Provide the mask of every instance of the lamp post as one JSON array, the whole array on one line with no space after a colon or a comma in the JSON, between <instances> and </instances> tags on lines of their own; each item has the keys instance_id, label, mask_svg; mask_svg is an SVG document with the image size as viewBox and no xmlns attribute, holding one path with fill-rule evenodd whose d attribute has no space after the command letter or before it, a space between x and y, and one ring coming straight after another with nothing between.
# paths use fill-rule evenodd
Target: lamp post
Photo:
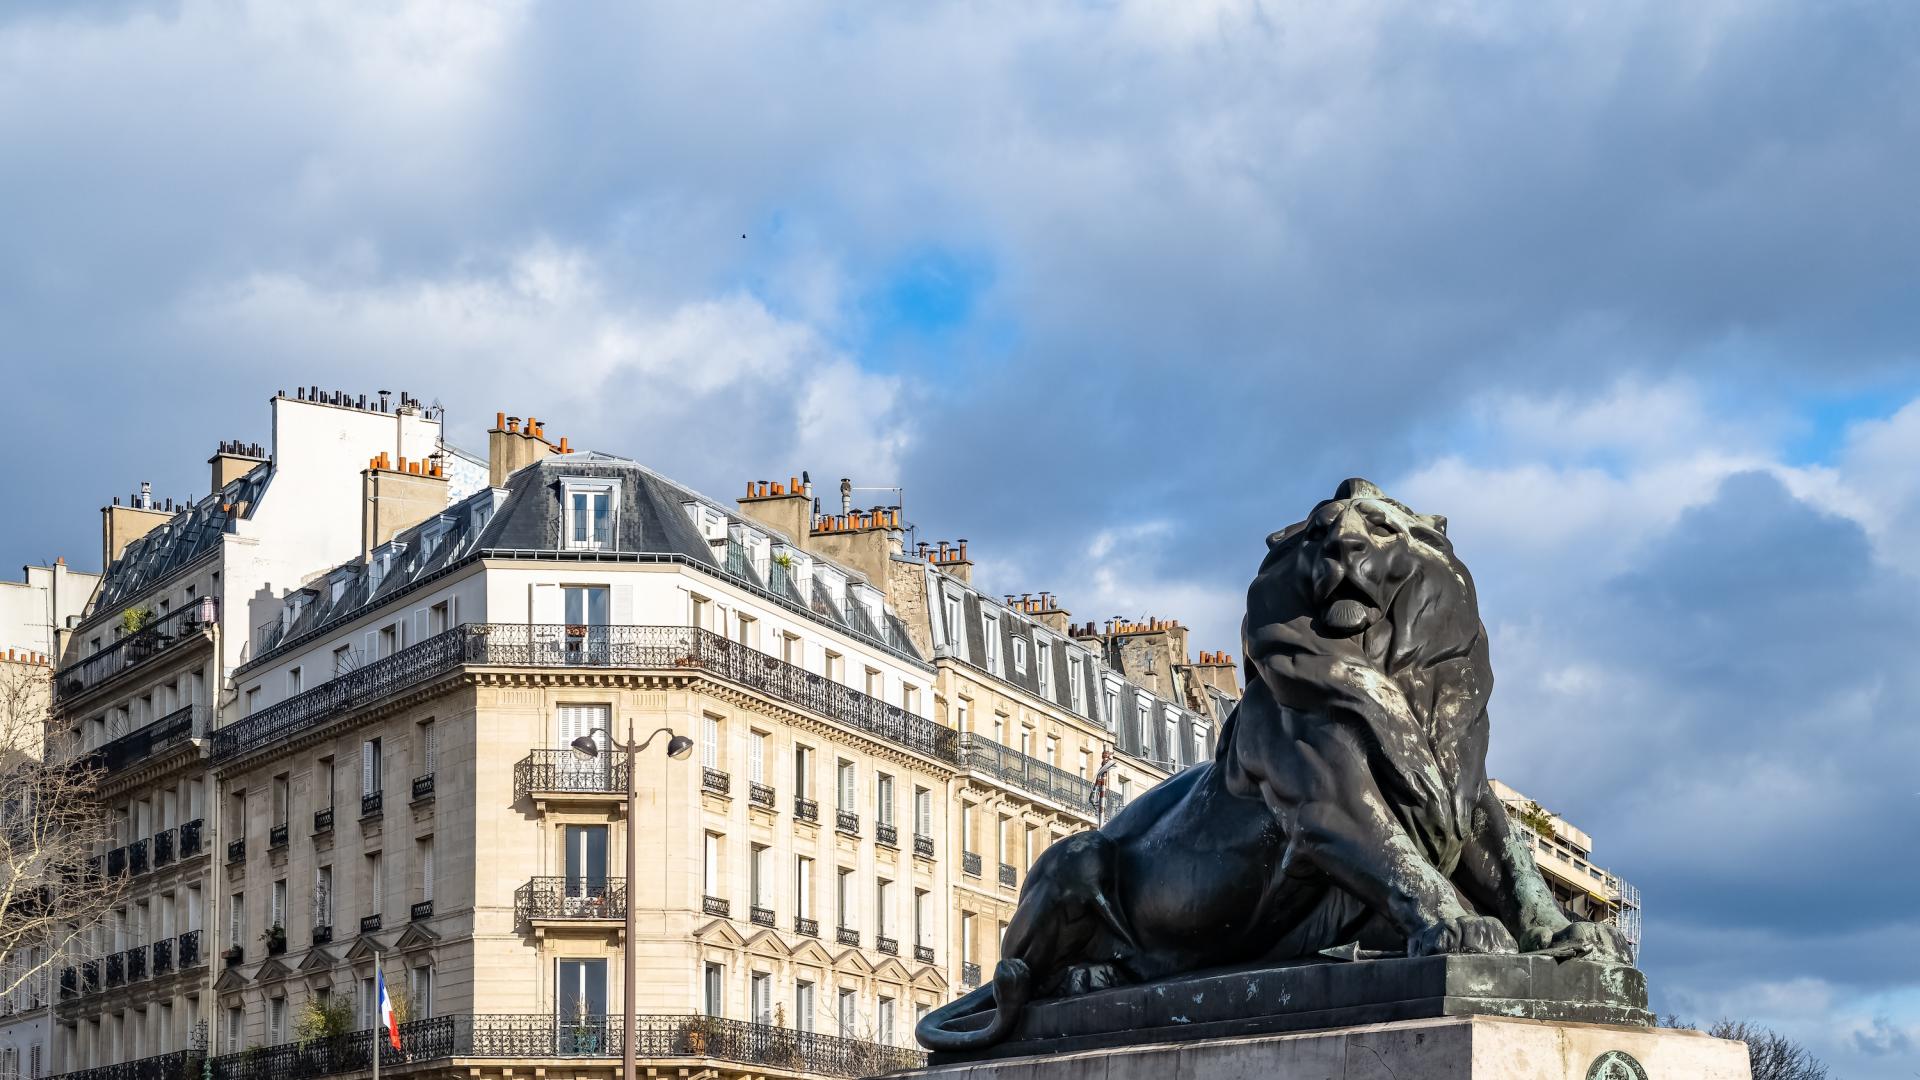
<instances>
[{"instance_id":1,"label":"lamp post","mask_svg":"<svg viewBox=\"0 0 1920 1080\"><path fill-rule=\"evenodd\" d=\"M625 938L623 952L623 1080L636 1080L636 956L635 952L637 865L637 755L648 748L659 734L666 732L670 737L665 749L669 759L686 759L693 747L693 741L664 726L657 729L643 742L636 743L632 720L629 716L627 740L623 745L605 728L596 728L572 741L571 746L578 753L590 759L598 757L600 748L593 738L594 733L606 733L611 749L623 753L626 759L626 867Z\"/></svg>"}]
</instances>

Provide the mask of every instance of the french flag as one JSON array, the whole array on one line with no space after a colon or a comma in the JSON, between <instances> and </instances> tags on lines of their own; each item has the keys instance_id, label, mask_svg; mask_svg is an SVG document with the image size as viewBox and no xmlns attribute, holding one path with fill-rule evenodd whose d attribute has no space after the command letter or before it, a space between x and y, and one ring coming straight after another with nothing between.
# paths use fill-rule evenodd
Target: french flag
<instances>
[{"instance_id":1,"label":"french flag","mask_svg":"<svg viewBox=\"0 0 1920 1080\"><path fill-rule=\"evenodd\" d=\"M386 1030L390 1043L395 1051L400 1051L402 1047L392 1003L385 985L383 972L376 964L376 977L378 990L379 1018L380 1025Z\"/></svg>"}]
</instances>

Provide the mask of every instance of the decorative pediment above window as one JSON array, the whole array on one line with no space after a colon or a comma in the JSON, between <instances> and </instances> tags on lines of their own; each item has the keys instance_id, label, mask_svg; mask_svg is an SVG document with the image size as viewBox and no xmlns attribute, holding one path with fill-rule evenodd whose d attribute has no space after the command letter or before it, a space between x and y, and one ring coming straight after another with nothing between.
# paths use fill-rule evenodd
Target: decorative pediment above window
<instances>
[{"instance_id":1,"label":"decorative pediment above window","mask_svg":"<svg viewBox=\"0 0 1920 1080\"><path fill-rule=\"evenodd\" d=\"M246 977L240 974L237 968L231 968L226 969L214 983L214 988L217 993L237 992L247 986L249 981Z\"/></svg>"},{"instance_id":2,"label":"decorative pediment above window","mask_svg":"<svg viewBox=\"0 0 1920 1080\"><path fill-rule=\"evenodd\" d=\"M282 981L292 974L293 970L276 958L270 958L258 968L254 976L254 981L259 984Z\"/></svg>"},{"instance_id":3,"label":"decorative pediment above window","mask_svg":"<svg viewBox=\"0 0 1920 1080\"><path fill-rule=\"evenodd\" d=\"M399 936L392 947L395 950L411 950L426 947L440 941L439 936L418 923L410 923Z\"/></svg>"}]
</instances>

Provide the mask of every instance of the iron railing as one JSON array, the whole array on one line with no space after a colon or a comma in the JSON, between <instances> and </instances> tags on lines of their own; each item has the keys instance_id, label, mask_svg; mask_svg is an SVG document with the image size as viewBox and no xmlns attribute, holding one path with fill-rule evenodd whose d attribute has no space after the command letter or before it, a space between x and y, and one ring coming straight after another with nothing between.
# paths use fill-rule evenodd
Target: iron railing
<instances>
[{"instance_id":1,"label":"iron railing","mask_svg":"<svg viewBox=\"0 0 1920 1080\"><path fill-rule=\"evenodd\" d=\"M913 853L917 856L933 859L935 852L933 837L922 834L916 834L913 838Z\"/></svg>"},{"instance_id":2,"label":"iron railing","mask_svg":"<svg viewBox=\"0 0 1920 1080\"><path fill-rule=\"evenodd\" d=\"M899 948L897 939L885 936L877 935L875 948L878 952L889 955L898 955Z\"/></svg>"},{"instance_id":3,"label":"iron railing","mask_svg":"<svg viewBox=\"0 0 1920 1080\"><path fill-rule=\"evenodd\" d=\"M516 667L595 667L704 671L875 736L951 763L959 760L956 733L920 716L704 629L673 626L594 626L577 636L565 624L477 623L457 627L279 703L213 733L213 760L222 761L260 748L396 693L425 683L461 665Z\"/></svg>"},{"instance_id":4,"label":"iron railing","mask_svg":"<svg viewBox=\"0 0 1920 1080\"><path fill-rule=\"evenodd\" d=\"M176 747L189 744L193 738L204 737L208 710L202 705L189 704L113 740L92 751L85 760L88 766L100 768L109 774L126 768Z\"/></svg>"},{"instance_id":5,"label":"iron railing","mask_svg":"<svg viewBox=\"0 0 1920 1080\"><path fill-rule=\"evenodd\" d=\"M201 930L192 930L180 934L177 939L177 966L182 969L198 966L201 961Z\"/></svg>"},{"instance_id":6,"label":"iron railing","mask_svg":"<svg viewBox=\"0 0 1920 1080\"><path fill-rule=\"evenodd\" d=\"M150 868L149 863L149 839L143 838L130 842L127 846L127 860L128 872L133 875L145 874Z\"/></svg>"},{"instance_id":7,"label":"iron railing","mask_svg":"<svg viewBox=\"0 0 1920 1080\"><path fill-rule=\"evenodd\" d=\"M890 847L898 847L898 833L895 825L884 823L877 823L875 835L877 843Z\"/></svg>"},{"instance_id":8,"label":"iron railing","mask_svg":"<svg viewBox=\"0 0 1920 1080\"><path fill-rule=\"evenodd\" d=\"M536 749L515 765L514 777L516 802L535 793L601 794L624 795L627 788L627 763L624 755L615 756L604 753L594 758L586 758L571 749Z\"/></svg>"},{"instance_id":9,"label":"iron railing","mask_svg":"<svg viewBox=\"0 0 1920 1080\"><path fill-rule=\"evenodd\" d=\"M154 835L152 839L153 864L155 868L163 867L172 863L175 858L177 827L166 829Z\"/></svg>"},{"instance_id":10,"label":"iron railing","mask_svg":"<svg viewBox=\"0 0 1920 1080\"><path fill-rule=\"evenodd\" d=\"M854 836L860 835L860 816L856 813L842 810L836 812L836 831Z\"/></svg>"},{"instance_id":11,"label":"iron railing","mask_svg":"<svg viewBox=\"0 0 1920 1080\"><path fill-rule=\"evenodd\" d=\"M360 815L362 820L379 816L383 810L383 791L376 791L362 795L361 808Z\"/></svg>"},{"instance_id":12,"label":"iron railing","mask_svg":"<svg viewBox=\"0 0 1920 1080\"><path fill-rule=\"evenodd\" d=\"M312 946L319 946L331 943L333 936L332 925L323 923L315 925L312 929L311 942Z\"/></svg>"},{"instance_id":13,"label":"iron railing","mask_svg":"<svg viewBox=\"0 0 1920 1080\"><path fill-rule=\"evenodd\" d=\"M270 826L269 839L269 850L278 849L287 847L289 843L289 826L285 822Z\"/></svg>"},{"instance_id":14,"label":"iron railing","mask_svg":"<svg viewBox=\"0 0 1920 1080\"><path fill-rule=\"evenodd\" d=\"M430 773L414 778L411 782L411 795L413 800L417 801L433 797L435 793L435 774Z\"/></svg>"},{"instance_id":15,"label":"iron railing","mask_svg":"<svg viewBox=\"0 0 1920 1080\"><path fill-rule=\"evenodd\" d=\"M126 978L129 983L147 978L148 953L144 945L127 950L124 955L125 959Z\"/></svg>"},{"instance_id":16,"label":"iron railing","mask_svg":"<svg viewBox=\"0 0 1920 1080\"><path fill-rule=\"evenodd\" d=\"M62 1000L79 995L79 978L77 969L71 965L62 969L59 975L59 995Z\"/></svg>"},{"instance_id":17,"label":"iron railing","mask_svg":"<svg viewBox=\"0 0 1920 1080\"><path fill-rule=\"evenodd\" d=\"M967 850L963 855L963 872L968 875L976 877L981 876L983 864L981 855Z\"/></svg>"},{"instance_id":18,"label":"iron railing","mask_svg":"<svg viewBox=\"0 0 1920 1080\"><path fill-rule=\"evenodd\" d=\"M202 841L203 819L195 819L178 825L178 857L184 859L199 854L202 850Z\"/></svg>"},{"instance_id":19,"label":"iron railing","mask_svg":"<svg viewBox=\"0 0 1920 1080\"><path fill-rule=\"evenodd\" d=\"M794 812L796 819L809 822L817 822L819 814L818 805L815 800L803 798L796 798Z\"/></svg>"},{"instance_id":20,"label":"iron railing","mask_svg":"<svg viewBox=\"0 0 1920 1080\"><path fill-rule=\"evenodd\" d=\"M242 837L227 842L227 863L232 864L244 861L246 852L246 839Z\"/></svg>"},{"instance_id":21,"label":"iron railing","mask_svg":"<svg viewBox=\"0 0 1920 1080\"><path fill-rule=\"evenodd\" d=\"M607 921L623 919L627 900L626 878L589 879L558 876L533 877L515 892L515 919L522 924L538 920Z\"/></svg>"},{"instance_id":22,"label":"iron railing","mask_svg":"<svg viewBox=\"0 0 1920 1080\"><path fill-rule=\"evenodd\" d=\"M860 943L860 931L843 925L836 928L836 940L839 944L857 947Z\"/></svg>"},{"instance_id":23,"label":"iron railing","mask_svg":"<svg viewBox=\"0 0 1920 1080\"><path fill-rule=\"evenodd\" d=\"M934 948L924 945L916 945L914 950L916 961L924 963L934 963L936 958Z\"/></svg>"},{"instance_id":24,"label":"iron railing","mask_svg":"<svg viewBox=\"0 0 1920 1080\"><path fill-rule=\"evenodd\" d=\"M360 933L364 934L377 932L382 929L383 917L382 913L377 913L363 916L359 919Z\"/></svg>"},{"instance_id":25,"label":"iron railing","mask_svg":"<svg viewBox=\"0 0 1920 1080\"><path fill-rule=\"evenodd\" d=\"M132 1061L58 1074L51 1080L201 1080L204 1066L204 1053L198 1049L189 1049L140 1059Z\"/></svg>"},{"instance_id":26,"label":"iron railing","mask_svg":"<svg viewBox=\"0 0 1920 1080\"><path fill-rule=\"evenodd\" d=\"M174 942L171 938L153 943L150 948L151 954L151 966L152 972L156 977L169 972L173 969L173 950Z\"/></svg>"},{"instance_id":27,"label":"iron railing","mask_svg":"<svg viewBox=\"0 0 1920 1080\"><path fill-rule=\"evenodd\" d=\"M772 927L776 925L775 913L773 909L753 905L750 909L750 920L752 924L767 927Z\"/></svg>"},{"instance_id":28,"label":"iron railing","mask_svg":"<svg viewBox=\"0 0 1920 1080\"><path fill-rule=\"evenodd\" d=\"M204 630L218 623L219 603L216 597L202 597L192 604L153 620L141 629L62 669L55 676L56 692L61 699L68 699L95 688L183 642L200 636Z\"/></svg>"},{"instance_id":29,"label":"iron railing","mask_svg":"<svg viewBox=\"0 0 1920 1080\"><path fill-rule=\"evenodd\" d=\"M819 937L819 928L817 920L811 918L796 916L794 923L794 931L799 934L815 938Z\"/></svg>"},{"instance_id":30,"label":"iron railing","mask_svg":"<svg viewBox=\"0 0 1920 1080\"><path fill-rule=\"evenodd\" d=\"M749 799L751 803L770 809L774 808L776 804L776 794L775 789L767 785L756 782L749 782Z\"/></svg>"},{"instance_id":31,"label":"iron railing","mask_svg":"<svg viewBox=\"0 0 1920 1080\"><path fill-rule=\"evenodd\" d=\"M702 768L702 787L704 791L727 796L730 792L730 777L727 773L711 768Z\"/></svg>"},{"instance_id":32,"label":"iron railing","mask_svg":"<svg viewBox=\"0 0 1920 1080\"><path fill-rule=\"evenodd\" d=\"M998 882L1004 886L1014 886L1017 881L1017 872L1016 867L1010 864L1000 863L998 869Z\"/></svg>"},{"instance_id":33,"label":"iron railing","mask_svg":"<svg viewBox=\"0 0 1920 1080\"><path fill-rule=\"evenodd\" d=\"M125 982L126 970L125 953L115 953L105 958L105 986L112 987L121 985Z\"/></svg>"},{"instance_id":34,"label":"iron railing","mask_svg":"<svg viewBox=\"0 0 1920 1080\"><path fill-rule=\"evenodd\" d=\"M434 910L433 900L425 900L411 904L409 916L411 921L416 922L431 918Z\"/></svg>"},{"instance_id":35,"label":"iron railing","mask_svg":"<svg viewBox=\"0 0 1920 1080\"><path fill-rule=\"evenodd\" d=\"M79 967L81 987L83 992L92 992L101 988L101 960L90 960L82 963Z\"/></svg>"},{"instance_id":36,"label":"iron railing","mask_svg":"<svg viewBox=\"0 0 1920 1080\"><path fill-rule=\"evenodd\" d=\"M127 868L127 850L124 846L108 851L105 863L107 877L115 877L125 875Z\"/></svg>"},{"instance_id":37,"label":"iron railing","mask_svg":"<svg viewBox=\"0 0 1920 1080\"><path fill-rule=\"evenodd\" d=\"M333 806L328 806L315 811L313 817L313 834L331 831L334 827L334 821L335 811Z\"/></svg>"},{"instance_id":38,"label":"iron railing","mask_svg":"<svg viewBox=\"0 0 1920 1080\"><path fill-rule=\"evenodd\" d=\"M974 988L979 986L981 981L981 968L978 963L970 962L963 962L962 967L961 979L962 985L968 988Z\"/></svg>"},{"instance_id":39,"label":"iron railing","mask_svg":"<svg viewBox=\"0 0 1920 1080\"><path fill-rule=\"evenodd\" d=\"M708 896L703 896L703 910L705 914L722 918L730 917L730 902L723 898Z\"/></svg>"},{"instance_id":40,"label":"iron railing","mask_svg":"<svg viewBox=\"0 0 1920 1080\"><path fill-rule=\"evenodd\" d=\"M1078 814L1091 818L1093 788L1089 781L978 734L965 733L958 736L960 764L966 771L994 778L1002 783L1051 800Z\"/></svg>"},{"instance_id":41,"label":"iron railing","mask_svg":"<svg viewBox=\"0 0 1920 1080\"><path fill-rule=\"evenodd\" d=\"M708 1059L783 1071L853 1079L924 1066L925 1055L906 1048L712 1016L643 1014L635 1018L634 1052L637 1060ZM412 1022L401 1027L404 1057L383 1046L382 1063L427 1060L432 1053L442 1057L488 1059L595 1058L613 1060L624 1054L625 1019L619 1015L465 1014ZM300 1080L308 1074L298 1072L240 1076L220 1075L216 1058L216 1080ZM451 1034L408 1031L412 1026L446 1022ZM370 1032L348 1037L357 1041Z\"/></svg>"},{"instance_id":42,"label":"iron railing","mask_svg":"<svg viewBox=\"0 0 1920 1080\"><path fill-rule=\"evenodd\" d=\"M409 1021L398 1026L403 1049L395 1050L386 1042L384 1031L366 1030L328 1038L248 1049L215 1057L207 1064L206 1075L211 1080L301 1080L370 1070L373 1052L378 1048L382 1068L397 1068L413 1063L449 1058L460 1054L459 1017L445 1016Z\"/></svg>"}]
</instances>

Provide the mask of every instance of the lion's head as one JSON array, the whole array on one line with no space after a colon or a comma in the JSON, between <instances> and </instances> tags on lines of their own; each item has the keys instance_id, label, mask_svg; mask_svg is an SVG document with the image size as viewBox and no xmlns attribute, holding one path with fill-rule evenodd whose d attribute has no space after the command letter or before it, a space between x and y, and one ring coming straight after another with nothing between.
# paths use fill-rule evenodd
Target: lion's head
<instances>
[{"instance_id":1,"label":"lion's head","mask_svg":"<svg viewBox=\"0 0 1920 1080\"><path fill-rule=\"evenodd\" d=\"M1249 660L1260 650L1255 629L1284 623L1324 639L1346 641L1389 675L1434 664L1471 648L1482 636L1473 581L1454 553L1443 517L1417 513L1364 479L1348 479L1302 521L1268 537L1268 553L1248 593Z\"/></svg>"}]
</instances>

